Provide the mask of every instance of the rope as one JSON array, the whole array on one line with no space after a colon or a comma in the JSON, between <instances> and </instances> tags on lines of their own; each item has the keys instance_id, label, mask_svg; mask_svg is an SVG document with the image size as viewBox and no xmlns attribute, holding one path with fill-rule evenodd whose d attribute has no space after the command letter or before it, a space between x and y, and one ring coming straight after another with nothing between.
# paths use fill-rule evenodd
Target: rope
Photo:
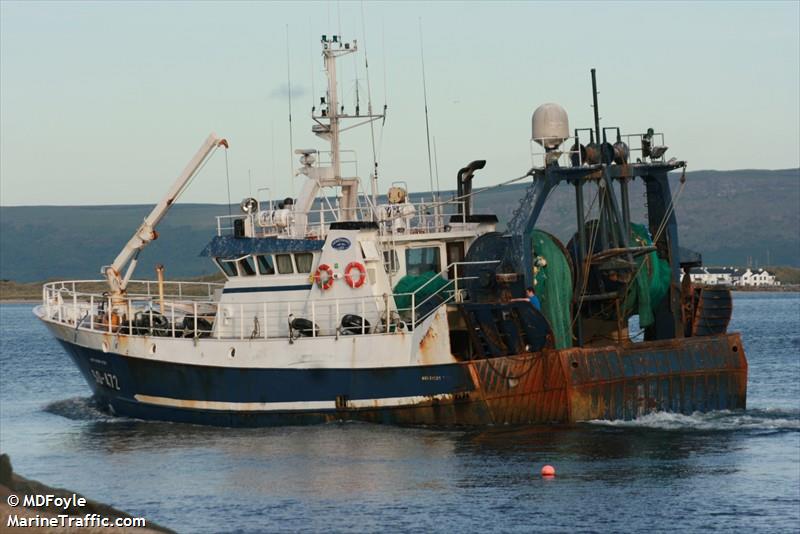
<instances>
[{"instance_id":1,"label":"rope","mask_svg":"<svg viewBox=\"0 0 800 534\"><path fill-rule=\"evenodd\" d=\"M217 145L213 150L206 158L201 165L197 170L192 177L179 191L175 196L175 201L180 196L187 190L189 186L194 180L201 172L211 159L218 149L220 145ZM227 149L226 151L226 158L227 156Z\"/></svg>"},{"instance_id":2,"label":"rope","mask_svg":"<svg viewBox=\"0 0 800 534\"><path fill-rule=\"evenodd\" d=\"M666 227L669 218L673 212L675 207L681 196L686 184L686 165L684 165L679 187L677 192L673 195L656 232L652 241L654 245L657 243ZM645 258L637 267L633 275L632 280L635 280L638 276L642 268L648 263ZM631 289L633 287L633 283L629 283L626 288L625 294L623 298L623 304L627 299Z\"/></svg>"},{"instance_id":3,"label":"rope","mask_svg":"<svg viewBox=\"0 0 800 534\"><path fill-rule=\"evenodd\" d=\"M662 232L665 230L667 222L672 214L676 205L681 196L686 184L686 165L684 165L679 188L675 195L671 199L667 209L664 215L654 238L654 243L656 243L660 237Z\"/></svg>"},{"instance_id":4,"label":"rope","mask_svg":"<svg viewBox=\"0 0 800 534\"><path fill-rule=\"evenodd\" d=\"M490 356L485 359L487 365L493 372L504 380L515 379L519 379L525 376L532 371L537 360L542 359L542 352L537 353L533 353L529 356ZM492 359L503 357L509 359L517 363L519 359L527 359L526 367L517 375L500 371L492 364Z\"/></svg>"},{"instance_id":5,"label":"rope","mask_svg":"<svg viewBox=\"0 0 800 534\"><path fill-rule=\"evenodd\" d=\"M673 195L653 238L653 244L657 243L666 228L667 223L675 208L681 196L686 184L686 166L684 165L679 187L677 192ZM588 253L584 265L584 270L581 274L583 278L583 285L582 289L585 289L585 285L588 280L588 262L590 261L592 254ZM577 310L571 326L572 327L580 314L584 299L585 291L582 291ZM589 252L593 250L599 224L596 224L590 240ZM648 262L643 260L637 267L633 274L631 280L635 280L638 276L641 270ZM626 289L623 299L623 303L626 301L634 284L628 283ZM602 197L599 209L602 213L603 201ZM590 212L594 202L594 198L589 209Z\"/></svg>"},{"instance_id":6,"label":"rope","mask_svg":"<svg viewBox=\"0 0 800 534\"><path fill-rule=\"evenodd\" d=\"M426 208L431 208L441 206L455 202L465 200L480 193L515 183L529 177L530 173L493 185L482 188L477 190L473 190L471 193L453 197L447 200L435 201L426 205ZM401 214L397 214L385 220L390 221L395 219L405 217Z\"/></svg>"},{"instance_id":7,"label":"rope","mask_svg":"<svg viewBox=\"0 0 800 534\"><path fill-rule=\"evenodd\" d=\"M495 185L487 186L478 190L474 190L470 193L459 196L453 197L448 201L437 203L440 204L444 204L449 202L465 200L480 193L490 190L505 186L522 180L531 176L530 172L516 178L510 179Z\"/></svg>"},{"instance_id":8,"label":"rope","mask_svg":"<svg viewBox=\"0 0 800 534\"><path fill-rule=\"evenodd\" d=\"M581 268L581 278L580 295L576 311L570 326L571 331L575 323L580 315L586 292L586 285L588 284L589 268L600 226L599 221L595 224L590 237L589 246ZM600 193L600 188L599 186L591 203L587 215L589 215L594 204ZM602 214L605 194L600 198L599 211Z\"/></svg>"}]
</instances>

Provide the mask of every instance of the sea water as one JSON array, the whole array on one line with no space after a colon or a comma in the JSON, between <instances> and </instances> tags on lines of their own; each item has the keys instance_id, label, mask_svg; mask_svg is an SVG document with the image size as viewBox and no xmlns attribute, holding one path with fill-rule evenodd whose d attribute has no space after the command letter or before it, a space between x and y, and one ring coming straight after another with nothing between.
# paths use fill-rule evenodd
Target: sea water
<instances>
[{"instance_id":1,"label":"sea water","mask_svg":"<svg viewBox=\"0 0 800 534\"><path fill-rule=\"evenodd\" d=\"M260 429L229 429L116 418L93 407L86 384L68 357L31 313L32 305L0 304L0 449L9 454L16 472L52 486L65 487L181 532L216 532L535 531L638 531L697 530L795 532L800 531L800 295L789 293L736 293L731 330L741 331L749 363L748 410L688 415L658 413L633 421L597 421L573 426L449 431L354 423ZM555 479L542 479L538 472L545 463L556 467Z\"/></svg>"}]
</instances>

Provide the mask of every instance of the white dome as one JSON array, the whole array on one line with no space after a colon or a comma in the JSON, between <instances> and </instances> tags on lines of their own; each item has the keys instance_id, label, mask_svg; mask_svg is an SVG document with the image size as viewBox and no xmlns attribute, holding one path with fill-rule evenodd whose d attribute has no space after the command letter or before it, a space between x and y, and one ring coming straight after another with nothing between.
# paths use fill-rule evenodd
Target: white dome
<instances>
[{"instance_id":1,"label":"white dome","mask_svg":"<svg viewBox=\"0 0 800 534\"><path fill-rule=\"evenodd\" d=\"M554 149L561 145L569 136L569 125L567 112L559 104L553 103L547 103L538 107L534 112L532 118L532 139L547 149Z\"/></svg>"}]
</instances>

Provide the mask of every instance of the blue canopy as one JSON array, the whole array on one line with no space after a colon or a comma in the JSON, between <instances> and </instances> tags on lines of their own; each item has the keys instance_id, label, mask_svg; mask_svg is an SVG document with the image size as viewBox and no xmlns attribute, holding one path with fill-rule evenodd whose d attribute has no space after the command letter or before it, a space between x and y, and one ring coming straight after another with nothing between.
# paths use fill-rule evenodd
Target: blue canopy
<instances>
[{"instance_id":1,"label":"blue canopy","mask_svg":"<svg viewBox=\"0 0 800 534\"><path fill-rule=\"evenodd\" d=\"M298 239L271 237L261 238L239 238L231 236L215 236L199 255L206 257L234 258L252 254L287 253L298 252L311 252L321 250L325 241L313 239Z\"/></svg>"}]
</instances>

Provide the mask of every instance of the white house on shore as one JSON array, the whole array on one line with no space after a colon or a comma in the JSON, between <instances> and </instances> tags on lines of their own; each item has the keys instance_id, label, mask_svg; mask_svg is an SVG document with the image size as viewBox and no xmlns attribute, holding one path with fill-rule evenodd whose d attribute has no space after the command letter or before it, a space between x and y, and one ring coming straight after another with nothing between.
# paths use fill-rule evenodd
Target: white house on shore
<instances>
[{"instance_id":1,"label":"white house on shore","mask_svg":"<svg viewBox=\"0 0 800 534\"><path fill-rule=\"evenodd\" d=\"M734 285L747 286L776 286L780 285L780 281L777 281L775 275L770 275L765 269L760 269L757 271L752 271L748 268L736 282L734 282Z\"/></svg>"},{"instance_id":2,"label":"white house on shore","mask_svg":"<svg viewBox=\"0 0 800 534\"><path fill-rule=\"evenodd\" d=\"M759 269L755 271L748 268L744 270L739 268L729 267L695 267L689 271L692 283L710 285L747 286L779 286L781 281L777 281L775 275L771 275L765 269Z\"/></svg>"}]
</instances>

